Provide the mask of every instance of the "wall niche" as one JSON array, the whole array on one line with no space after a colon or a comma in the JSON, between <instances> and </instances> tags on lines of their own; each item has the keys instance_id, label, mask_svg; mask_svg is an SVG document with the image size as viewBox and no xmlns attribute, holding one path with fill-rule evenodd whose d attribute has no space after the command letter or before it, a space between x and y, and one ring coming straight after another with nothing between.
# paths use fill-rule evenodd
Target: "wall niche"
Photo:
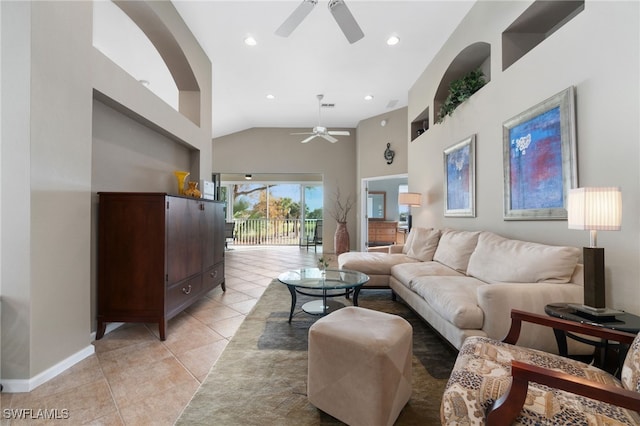
<instances>
[{"instance_id":1,"label":"wall niche","mask_svg":"<svg viewBox=\"0 0 640 426\"><path fill-rule=\"evenodd\" d=\"M560 0L554 1L538 0L525 10L502 34L502 70L505 70L585 9L584 0Z\"/></svg>"},{"instance_id":2,"label":"wall niche","mask_svg":"<svg viewBox=\"0 0 640 426\"><path fill-rule=\"evenodd\" d=\"M437 116L449 93L449 87L453 81L461 78L471 71L480 69L483 73L487 85L491 80L491 48L490 44L483 42L477 42L467 47L461 51L451 63L445 72L436 91L433 104L435 121L437 121Z\"/></svg>"}]
</instances>

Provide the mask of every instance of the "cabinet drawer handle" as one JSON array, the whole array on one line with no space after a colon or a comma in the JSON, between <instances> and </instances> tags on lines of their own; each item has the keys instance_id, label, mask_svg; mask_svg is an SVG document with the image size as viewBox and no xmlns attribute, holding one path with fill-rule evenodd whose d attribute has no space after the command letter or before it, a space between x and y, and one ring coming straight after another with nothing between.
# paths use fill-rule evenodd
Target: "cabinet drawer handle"
<instances>
[{"instance_id":1,"label":"cabinet drawer handle","mask_svg":"<svg viewBox=\"0 0 640 426\"><path fill-rule=\"evenodd\" d=\"M215 271L210 273L210 277L213 278L215 278L217 276L218 272L217 270Z\"/></svg>"},{"instance_id":2,"label":"cabinet drawer handle","mask_svg":"<svg viewBox=\"0 0 640 426\"><path fill-rule=\"evenodd\" d=\"M186 295L190 294L192 287L190 284L186 287L188 288L182 288L182 292Z\"/></svg>"}]
</instances>

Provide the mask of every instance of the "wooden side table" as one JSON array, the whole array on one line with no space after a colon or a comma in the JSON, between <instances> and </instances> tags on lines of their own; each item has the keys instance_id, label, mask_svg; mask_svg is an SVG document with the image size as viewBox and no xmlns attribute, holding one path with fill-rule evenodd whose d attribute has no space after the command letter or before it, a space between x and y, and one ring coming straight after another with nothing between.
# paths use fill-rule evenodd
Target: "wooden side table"
<instances>
[{"instance_id":1,"label":"wooden side table","mask_svg":"<svg viewBox=\"0 0 640 426\"><path fill-rule=\"evenodd\" d=\"M545 306L545 311L547 315L571 321L598 326L610 329L636 334L640 332L640 317L626 312L609 309L603 312L591 314L581 310L576 309L575 305L567 303L553 303ZM598 348L594 361L602 368L619 377L621 367L629 346L612 343L607 340L597 341L583 338L574 334L554 329L560 355L568 357L567 342L567 337ZM616 362L612 365L612 359L608 357L612 351L616 356Z\"/></svg>"}]
</instances>

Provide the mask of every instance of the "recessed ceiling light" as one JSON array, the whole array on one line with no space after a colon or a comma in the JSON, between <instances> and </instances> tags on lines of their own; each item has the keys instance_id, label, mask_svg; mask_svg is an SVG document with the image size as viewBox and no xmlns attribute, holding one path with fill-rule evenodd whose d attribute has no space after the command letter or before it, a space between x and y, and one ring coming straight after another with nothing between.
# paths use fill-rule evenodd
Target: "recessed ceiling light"
<instances>
[{"instance_id":1,"label":"recessed ceiling light","mask_svg":"<svg viewBox=\"0 0 640 426\"><path fill-rule=\"evenodd\" d=\"M252 180L252 175L250 174L245 174L245 180Z\"/></svg>"},{"instance_id":2,"label":"recessed ceiling light","mask_svg":"<svg viewBox=\"0 0 640 426\"><path fill-rule=\"evenodd\" d=\"M251 36L246 36L244 40L244 43L249 46L254 46L258 43L257 42L255 38Z\"/></svg>"},{"instance_id":3,"label":"recessed ceiling light","mask_svg":"<svg viewBox=\"0 0 640 426\"><path fill-rule=\"evenodd\" d=\"M268 100L272 100L276 98L275 97L273 94L267 94L266 97Z\"/></svg>"},{"instance_id":4,"label":"recessed ceiling light","mask_svg":"<svg viewBox=\"0 0 640 426\"><path fill-rule=\"evenodd\" d=\"M369 101L373 99L374 97L375 96L369 94L367 95L363 98L367 101Z\"/></svg>"},{"instance_id":5,"label":"recessed ceiling light","mask_svg":"<svg viewBox=\"0 0 640 426\"><path fill-rule=\"evenodd\" d=\"M140 82L143 86L148 87L149 87L150 83L148 80L147 80L141 79L143 80L139 80L139 84Z\"/></svg>"},{"instance_id":6,"label":"recessed ceiling light","mask_svg":"<svg viewBox=\"0 0 640 426\"><path fill-rule=\"evenodd\" d=\"M397 35L392 35L387 39L386 43L391 46L395 45L399 43L400 39Z\"/></svg>"}]
</instances>

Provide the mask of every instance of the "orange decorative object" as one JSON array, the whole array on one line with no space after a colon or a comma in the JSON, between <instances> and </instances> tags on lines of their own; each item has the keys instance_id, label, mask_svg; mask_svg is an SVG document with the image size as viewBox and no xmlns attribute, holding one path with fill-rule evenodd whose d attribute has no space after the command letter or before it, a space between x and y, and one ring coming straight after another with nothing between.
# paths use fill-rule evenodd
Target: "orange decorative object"
<instances>
[{"instance_id":1,"label":"orange decorative object","mask_svg":"<svg viewBox=\"0 0 640 426\"><path fill-rule=\"evenodd\" d=\"M201 198L202 195L200 190L196 187L198 186L198 182L194 181L189 181L188 183L188 187L185 191L185 195L196 198Z\"/></svg>"},{"instance_id":2,"label":"orange decorative object","mask_svg":"<svg viewBox=\"0 0 640 426\"><path fill-rule=\"evenodd\" d=\"M177 179L178 185L178 194L180 195L184 195L185 191L184 186L186 178L190 175L190 173L185 171L179 171L177 170L173 172Z\"/></svg>"}]
</instances>

